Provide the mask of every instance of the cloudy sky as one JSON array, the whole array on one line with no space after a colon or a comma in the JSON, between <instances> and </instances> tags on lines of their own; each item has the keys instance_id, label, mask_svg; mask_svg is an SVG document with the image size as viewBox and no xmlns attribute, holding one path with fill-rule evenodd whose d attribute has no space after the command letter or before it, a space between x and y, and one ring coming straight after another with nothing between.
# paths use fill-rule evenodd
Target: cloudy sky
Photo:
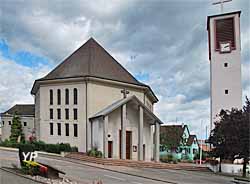
<instances>
[{"instance_id":1,"label":"cloudy sky","mask_svg":"<svg viewBox=\"0 0 250 184\"><path fill-rule=\"evenodd\" d=\"M0 113L17 103L33 103L33 97L29 94L35 79L42 77L91 37L93 37L139 80L150 85L160 100L155 107L156 114L166 123L184 123L189 125L192 133L196 133L200 137L205 135L205 128L209 123L209 68L206 23L206 16L220 13L220 7L211 4L218 0L144 0L128 0L120 1L116 0L82 1L75 0L71 2L66 0L54 1L39 0L28 1L0 0ZM241 10L242 77L243 91L243 96L250 95L250 0L234 0L224 5L225 12ZM201 130L201 120L203 125Z\"/></svg>"}]
</instances>

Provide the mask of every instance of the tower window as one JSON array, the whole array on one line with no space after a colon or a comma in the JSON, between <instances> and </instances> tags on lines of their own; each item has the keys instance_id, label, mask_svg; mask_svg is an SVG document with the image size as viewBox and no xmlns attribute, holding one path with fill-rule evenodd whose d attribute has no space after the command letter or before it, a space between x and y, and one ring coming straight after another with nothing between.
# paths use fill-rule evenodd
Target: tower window
<instances>
[{"instance_id":1,"label":"tower window","mask_svg":"<svg viewBox=\"0 0 250 184\"><path fill-rule=\"evenodd\" d=\"M53 135L53 123L50 123L50 135Z\"/></svg>"},{"instance_id":2,"label":"tower window","mask_svg":"<svg viewBox=\"0 0 250 184\"><path fill-rule=\"evenodd\" d=\"M68 120L69 118L69 109L65 109L65 119Z\"/></svg>"},{"instance_id":3,"label":"tower window","mask_svg":"<svg viewBox=\"0 0 250 184\"><path fill-rule=\"evenodd\" d=\"M59 137L61 134L61 123L57 123L58 133Z\"/></svg>"},{"instance_id":4,"label":"tower window","mask_svg":"<svg viewBox=\"0 0 250 184\"><path fill-rule=\"evenodd\" d=\"M27 122L23 122L24 126L27 126Z\"/></svg>"},{"instance_id":5,"label":"tower window","mask_svg":"<svg viewBox=\"0 0 250 184\"><path fill-rule=\"evenodd\" d=\"M4 121L2 121L2 125L4 125Z\"/></svg>"},{"instance_id":6,"label":"tower window","mask_svg":"<svg viewBox=\"0 0 250 184\"><path fill-rule=\"evenodd\" d=\"M65 104L68 105L69 103L69 89L65 89Z\"/></svg>"},{"instance_id":7,"label":"tower window","mask_svg":"<svg viewBox=\"0 0 250 184\"><path fill-rule=\"evenodd\" d=\"M49 94L50 92L50 105L53 105L53 90L51 88Z\"/></svg>"},{"instance_id":8,"label":"tower window","mask_svg":"<svg viewBox=\"0 0 250 184\"><path fill-rule=\"evenodd\" d=\"M74 120L76 120L78 119L78 114L77 109L73 109L73 114L74 118L73 116Z\"/></svg>"},{"instance_id":9,"label":"tower window","mask_svg":"<svg viewBox=\"0 0 250 184\"><path fill-rule=\"evenodd\" d=\"M9 125L11 125L11 121L9 121Z\"/></svg>"},{"instance_id":10,"label":"tower window","mask_svg":"<svg viewBox=\"0 0 250 184\"><path fill-rule=\"evenodd\" d=\"M224 67L228 67L228 63L224 63Z\"/></svg>"},{"instance_id":11,"label":"tower window","mask_svg":"<svg viewBox=\"0 0 250 184\"><path fill-rule=\"evenodd\" d=\"M225 91L225 94L228 94L229 92L227 88Z\"/></svg>"},{"instance_id":12,"label":"tower window","mask_svg":"<svg viewBox=\"0 0 250 184\"><path fill-rule=\"evenodd\" d=\"M78 96L77 89L75 87L73 91L74 104L76 105L78 100Z\"/></svg>"},{"instance_id":13,"label":"tower window","mask_svg":"<svg viewBox=\"0 0 250 184\"><path fill-rule=\"evenodd\" d=\"M57 104L60 105L61 105L61 90L59 88L57 91Z\"/></svg>"},{"instance_id":14,"label":"tower window","mask_svg":"<svg viewBox=\"0 0 250 184\"><path fill-rule=\"evenodd\" d=\"M50 109L50 119L53 119L53 109Z\"/></svg>"},{"instance_id":15,"label":"tower window","mask_svg":"<svg viewBox=\"0 0 250 184\"><path fill-rule=\"evenodd\" d=\"M231 44L232 48L235 48L235 43L234 26L234 18L232 17L233 18L229 18L223 19L215 20L215 29L216 45L216 49L217 51L220 47L220 42L231 41Z\"/></svg>"},{"instance_id":16,"label":"tower window","mask_svg":"<svg viewBox=\"0 0 250 184\"><path fill-rule=\"evenodd\" d=\"M61 109L57 109L57 119L61 119Z\"/></svg>"},{"instance_id":17,"label":"tower window","mask_svg":"<svg viewBox=\"0 0 250 184\"><path fill-rule=\"evenodd\" d=\"M77 124L75 124L73 125L74 129L74 137L78 137L78 128Z\"/></svg>"},{"instance_id":18,"label":"tower window","mask_svg":"<svg viewBox=\"0 0 250 184\"><path fill-rule=\"evenodd\" d=\"M68 136L69 136L69 124L67 122L65 125L65 135Z\"/></svg>"}]
</instances>

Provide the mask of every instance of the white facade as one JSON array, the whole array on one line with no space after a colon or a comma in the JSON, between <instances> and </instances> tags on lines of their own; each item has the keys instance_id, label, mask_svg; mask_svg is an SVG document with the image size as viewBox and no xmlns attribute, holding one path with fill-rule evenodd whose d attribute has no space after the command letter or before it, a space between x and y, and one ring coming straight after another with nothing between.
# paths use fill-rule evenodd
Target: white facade
<instances>
[{"instance_id":1,"label":"white facade","mask_svg":"<svg viewBox=\"0 0 250 184\"><path fill-rule=\"evenodd\" d=\"M231 13L215 16L209 17L208 22L208 26L210 49L210 77L211 113L211 130L213 129L214 123L217 119L216 116L222 109L227 110L231 110L231 108L235 108L242 109L242 95L241 72L241 54L240 31L240 12ZM232 48L231 52L225 53L221 53L220 50L216 49L215 22L217 20L225 19L233 17L234 24L234 28L235 48Z\"/></svg>"},{"instance_id":2,"label":"white facade","mask_svg":"<svg viewBox=\"0 0 250 184\"><path fill-rule=\"evenodd\" d=\"M29 138L32 134L32 132L34 129L34 117L30 116L20 116L19 115L22 126L23 131L25 138L25 140L29 140ZM11 134L11 127L13 116L9 115L7 116L3 116L1 117L2 121L2 134L1 138L2 140L9 139L9 138Z\"/></svg>"}]
</instances>

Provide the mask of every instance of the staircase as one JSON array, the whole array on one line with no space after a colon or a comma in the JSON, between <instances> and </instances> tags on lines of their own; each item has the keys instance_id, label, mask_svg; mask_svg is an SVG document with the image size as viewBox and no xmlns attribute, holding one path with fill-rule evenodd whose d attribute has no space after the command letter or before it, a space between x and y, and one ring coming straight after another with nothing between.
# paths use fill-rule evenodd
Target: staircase
<instances>
[{"instance_id":1,"label":"staircase","mask_svg":"<svg viewBox=\"0 0 250 184\"><path fill-rule=\"evenodd\" d=\"M85 153L71 153L65 156L67 158L79 160L86 162L89 162L97 164L115 166L135 167L138 168L145 168L164 169L184 170L193 171L201 171L206 172L210 171L207 167L195 166L196 165L193 166L189 164L182 163L174 164L163 163L157 162L159 163L153 162L140 161L128 160L108 159L91 157L86 155Z\"/></svg>"}]
</instances>

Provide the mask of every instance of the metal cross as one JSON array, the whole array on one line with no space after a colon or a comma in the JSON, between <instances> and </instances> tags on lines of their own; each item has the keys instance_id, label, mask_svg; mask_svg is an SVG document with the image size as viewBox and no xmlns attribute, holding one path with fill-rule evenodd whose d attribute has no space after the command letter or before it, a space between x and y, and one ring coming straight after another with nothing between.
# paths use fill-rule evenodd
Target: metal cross
<instances>
[{"instance_id":1,"label":"metal cross","mask_svg":"<svg viewBox=\"0 0 250 184\"><path fill-rule=\"evenodd\" d=\"M220 4L221 9L221 13L223 13L223 5L224 3L232 1L233 0L220 0L219 2L215 2L211 4L214 5Z\"/></svg>"},{"instance_id":2,"label":"metal cross","mask_svg":"<svg viewBox=\"0 0 250 184\"><path fill-rule=\"evenodd\" d=\"M125 87L122 91L121 89L121 93L123 93L123 98L126 98L128 96L126 95L130 93L129 92Z\"/></svg>"}]
</instances>

